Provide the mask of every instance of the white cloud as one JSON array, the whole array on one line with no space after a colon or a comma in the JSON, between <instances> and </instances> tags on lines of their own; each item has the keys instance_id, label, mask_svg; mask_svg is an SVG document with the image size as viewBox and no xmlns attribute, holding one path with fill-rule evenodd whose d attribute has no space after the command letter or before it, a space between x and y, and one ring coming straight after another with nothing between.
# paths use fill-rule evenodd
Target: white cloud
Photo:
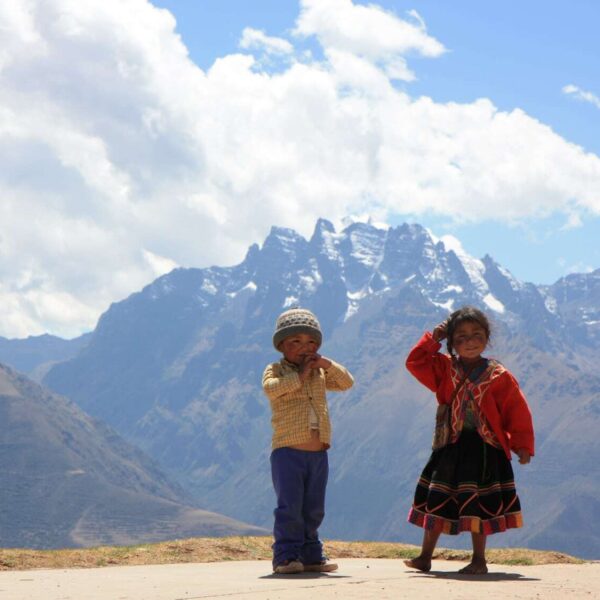
<instances>
[{"instance_id":1,"label":"white cloud","mask_svg":"<svg viewBox=\"0 0 600 600\"><path fill-rule=\"evenodd\" d=\"M562 88L563 93L567 94L572 96L578 100L590 103L596 107L596 108L600 109L600 98L591 92L583 90L575 85L569 84Z\"/></svg>"},{"instance_id":2,"label":"white cloud","mask_svg":"<svg viewBox=\"0 0 600 600\"><path fill-rule=\"evenodd\" d=\"M439 56L445 47L427 33L422 18L410 13L411 23L374 5L358 5L346 0L302 1L296 29L298 35L313 36L323 47L323 58L296 60L283 39L246 31L243 52L219 58L206 73L191 62L170 14L143 0L47 0L43 2L0 3L0 22L5 23L0 47L0 335L17 336L45 331L68 336L93 327L100 312L174 266L229 265L241 259L248 245L263 239L272 224L292 227L309 236L319 215L338 222L350 214L374 216L436 214L455 220L495 219L512 222L560 213L573 225L587 213L600 214L600 158L570 143L522 111L502 112L486 99L467 104L438 104L427 98L414 99L394 86L392 79L411 79L410 55ZM289 62L274 74L252 55L277 46Z\"/></svg>"},{"instance_id":3,"label":"white cloud","mask_svg":"<svg viewBox=\"0 0 600 600\"><path fill-rule=\"evenodd\" d=\"M263 49L270 54L291 54L295 51L293 45L288 41L282 38L268 36L262 31L251 28L244 28L240 43L240 47L246 49L258 48Z\"/></svg>"},{"instance_id":4,"label":"white cloud","mask_svg":"<svg viewBox=\"0 0 600 600\"><path fill-rule=\"evenodd\" d=\"M149 265L152 269L156 277L160 276L169 272L178 267L177 263L167 258L158 255L147 250L143 250L143 254L145 259Z\"/></svg>"},{"instance_id":5,"label":"white cloud","mask_svg":"<svg viewBox=\"0 0 600 600\"><path fill-rule=\"evenodd\" d=\"M445 52L444 46L437 40L427 34L423 19L413 10L409 14L417 21L417 25L404 20L393 14L375 5L364 6L355 4L350 0L301 0L301 12L298 19L295 34L305 36L316 36L325 50L333 50L367 58L382 66L388 77L407 81L414 80L414 75L408 68L402 54L413 52L429 57L436 57Z\"/></svg>"}]
</instances>

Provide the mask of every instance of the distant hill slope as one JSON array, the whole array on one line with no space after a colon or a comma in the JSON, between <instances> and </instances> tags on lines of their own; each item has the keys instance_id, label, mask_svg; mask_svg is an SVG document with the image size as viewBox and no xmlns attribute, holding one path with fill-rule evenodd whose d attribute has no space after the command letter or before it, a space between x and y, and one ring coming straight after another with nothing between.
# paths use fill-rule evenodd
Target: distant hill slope
<instances>
[{"instance_id":1,"label":"distant hill slope","mask_svg":"<svg viewBox=\"0 0 600 600\"><path fill-rule=\"evenodd\" d=\"M176 269L104 312L88 345L74 358L52 367L44 382L74 400L86 411L108 422L130 441L139 445L204 506L268 527L274 503L269 474L270 409L259 384L265 363L278 358L270 342L276 314L295 303L316 310L324 330L323 353L344 362L356 376L356 387L348 393L329 395L334 430L325 534L335 538L418 541L422 532L405 521L416 479L428 455L435 408L433 396L409 376L403 362L412 343L453 309L467 302L482 307L492 316L495 332L489 354L502 360L517 376L533 408L538 454L527 468L514 465L525 512L525 527L489 542L559 550L588 557L600 556L600 529L589 526L600 517L600 345L600 271L566 277L549 287L519 281L489 256L477 259L434 239L425 228L411 223L387 229L356 222L340 231L321 219L309 241L290 229L273 228L261 247L253 245L242 263L229 268ZM468 544L464 536L454 543Z\"/></svg>"},{"instance_id":2,"label":"distant hill slope","mask_svg":"<svg viewBox=\"0 0 600 600\"><path fill-rule=\"evenodd\" d=\"M71 340L67 340L54 336L46 334L38 336L33 336L23 339L9 339L0 337L0 363L8 365L36 380L40 380L46 373L52 364L73 358L86 346L92 334L87 333Z\"/></svg>"},{"instance_id":3,"label":"distant hill slope","mask_svg":"<svg viewBox=\"0 0 600 600\"><path fill-rule=\"evenodd\" d=\"M128 544L200 535L223 535L257 533L261 530L218 514L201 510L190 505L184 492L168 480L152 461L106 426L84 414L75 404L46 390L9 368L0 365L0 484L2 508L0 512L0 546L41 548L87 546L103 544Z\"/></svg>"}]
</instances>

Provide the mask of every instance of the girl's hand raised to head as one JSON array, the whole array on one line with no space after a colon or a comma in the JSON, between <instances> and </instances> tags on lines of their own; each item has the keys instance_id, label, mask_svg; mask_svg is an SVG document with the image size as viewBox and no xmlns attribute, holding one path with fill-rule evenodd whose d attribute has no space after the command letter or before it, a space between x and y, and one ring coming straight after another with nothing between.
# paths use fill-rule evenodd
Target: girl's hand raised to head
<instances>
[{"instance_id":1,"label":"girl's hand raised to head","mask_svg":"<svg viewBox=\"0 0 600 600\"><path fill-rule=\"evenodd\" d=\"M522 464L527 464L530 462L531 458L528 450L522 448L517 450L517 454L519 458L519 463Z\"/></svg>"},{"instance_id":2,"label":"girl's hand raised to head","mask_svg":"<svg viewBox=\"0 0 600 600\"><path fill-rule=\"evenodd\" d=\"M432 336L435 341L439 342L446 338L447 334L448 319L439 324L433 329Z\"/></svg>"}]
</instances>

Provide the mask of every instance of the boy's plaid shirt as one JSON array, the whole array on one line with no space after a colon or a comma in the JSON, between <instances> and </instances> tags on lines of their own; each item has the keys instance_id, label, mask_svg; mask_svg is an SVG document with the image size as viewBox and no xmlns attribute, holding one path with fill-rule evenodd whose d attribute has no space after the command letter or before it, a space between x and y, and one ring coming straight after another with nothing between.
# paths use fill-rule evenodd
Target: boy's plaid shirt
<instances>
[{"instance_id":1,"label":"boy's plaid shirt","mask_svg":"<svg viewBox=\"0 0 600 600\"><path fill-rule=\"evenodd\" d=\"M271 402L273 434L272 449L305 443L311 440L309 413L311 403L319 420L320 439L328 448L331 443L331 427L326 398L326 391L345 391L353 386L353 376L342 366L332 361L331 368L314 370L303 383L300 379L297 366L284 359L277 363L272 363L266 367L262 380L263 389Z\"/></svg>"}]
</instances>

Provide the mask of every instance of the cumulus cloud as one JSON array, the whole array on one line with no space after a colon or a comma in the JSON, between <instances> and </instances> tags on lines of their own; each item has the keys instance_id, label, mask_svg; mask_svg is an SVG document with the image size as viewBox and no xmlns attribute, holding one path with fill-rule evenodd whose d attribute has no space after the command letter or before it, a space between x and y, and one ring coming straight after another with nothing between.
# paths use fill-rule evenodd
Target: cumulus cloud
<instances>
[{"instance_id":1,"label":"cumulus cloud","mask_svg":"<svg viewBox=\"0 0 600 600\"><path fill-rule=\"evenodd\" d=\"M454 220L496 219L511 222L559 213L572 223L587 213L600 214L600 159L558 136L550 128L521 111L501 112L490 101L438 104L427 98L413 99L393 82L414 77L408 65L413 54L434 58L446 50L429 32L416 12L406 20L379 7L342 0L302 0L294 34L287 39L251 29L241 32L240 52L218 58L206 72L194 65L176 31L173 15L143 0L49 0L0 4L0 21L4 24L0 56L0 335L19 336L47 331L68 336L90 328L109 303L127 296L173 266L229 265L241 259L248 245L263 239L272 224L293 227L308 236L320 215L338 222L348 214L367 214L380 221L391 215L438 214ZM323 56L312 59L294 51L299 36L309 36L322 46ZM274 73L260 58L270 52L287 59Z\"/></svg>"},{"instance_id":2,"label":"cumulus cloud","mask_svg":"<svg viewBox=\"0 0 600 600\"><path fill-rule=\"evenodd\" d=\"M270 54L291 54L295 51L293 45L288 41L282 38L268 36L262 31L251 28L245 28L242 33L242 37L240 41L240 47L244 49L255 49L253 48L263 49Z\"/></svg>"},{"instance_id":3,"label":"cumulus cloud","mask_svg":"<svg viewBox=\"0 0 600 600\"><path fill-rule=\"evenodd\" d=\"M600 110L600 98L591 92L583 90L575 85L570 84L565 86L564 86L562 90L564 94L570 95L578 100L582 101L587 102L593 105Z\"/></svg>"},{"instance_id":4,"label":"cumulus cloud","mask_svg":"<svg viewBox=\"0 0 600 600\"><path fill-rule=\"evenodd\" d=\"M366 6L355 4L350 0L302 0L300 13L295 31L297 35L316 36L323 48L326 54L332 51L363 57L381 66L388 77L392 79L411 81L416 77L409 68L403 55L411 52L429 57L436 57L445 52L444 46L437 40L427 34L424 22L415 10L408 13L416 21L416 25L380 8L375 5Z\"/></svg>"}]
</instances>

